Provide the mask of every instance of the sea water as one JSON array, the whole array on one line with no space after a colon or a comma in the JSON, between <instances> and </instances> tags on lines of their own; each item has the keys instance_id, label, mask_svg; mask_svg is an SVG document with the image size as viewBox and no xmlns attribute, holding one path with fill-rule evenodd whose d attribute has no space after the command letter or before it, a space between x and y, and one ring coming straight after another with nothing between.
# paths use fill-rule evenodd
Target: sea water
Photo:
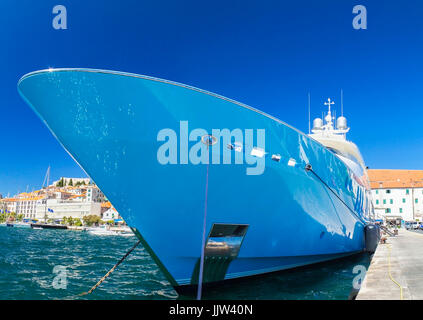
<instances>
[{"instance_id":1,"label":"sea water","mask_svg":"<svg viewBox=\"0 0 423 320\"><path fill-rule=\"evenodd\" d=\"M126 259L93 293L81 297L76 295L87 291L103 277L137 241L137 237L99 236L80 231L62 230L39 230L4 227L0 227L0 299L168 299L194 299L196 296L179 296L172 287L141 244ZM353 272L354 266L361 265L367 268L369 264L369 256L365 253L338 260L231 283L223 284L207 289L202 296L206 299L347 299L353 287L353 279L359 275Z\"/></svg>"}]
</instances>

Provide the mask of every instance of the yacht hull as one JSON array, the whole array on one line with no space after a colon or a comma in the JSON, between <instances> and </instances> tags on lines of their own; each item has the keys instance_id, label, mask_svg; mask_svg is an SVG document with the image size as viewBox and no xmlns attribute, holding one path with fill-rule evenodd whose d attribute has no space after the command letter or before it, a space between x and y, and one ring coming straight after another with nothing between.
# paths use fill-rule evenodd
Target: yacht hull
<instances>
[{"instance_id":1,"label":"yacht hull","mask_svg":"<svg viewBox=\"0 0 423 320\"><path fill-rule=\"evenodd\" d=\"M367 193L344 163L321 144L281 121L248 106L221 96L189 86L160 79L126 73L81 69L59 69L35 72L24 76L18 84L19 92L63 146L102 190L128 224L136 228L135 232L174 287L194 285L198 283L200 260L203 247L203 224L205 219L206 244L203 282L212 282L267 273L329 260L363 251L365 245L364 232L369 212ZM248 175L247 170L252 164L223 164L226 154L222 151L229 146L220 141L207 147L209 160L220 147L219 164L207 163L194 164L183 152L185 142L181 127L187 124L190 129L202 128L209 133L214 129L263 129L265 133L264 171L260 174ZM157 137L162 129L170 129L178 135L178 163L163 165L158 158L158 151L164 143ZM199 141L191 141L187 138L188 150ZM219 237L217 228L227 228ZM280 161L272 160L272 155L280 155ZM312 166L313 172L305 169L308 163ZM237 151L231 150L233 159Z\"/></svg>"}]
</instances>

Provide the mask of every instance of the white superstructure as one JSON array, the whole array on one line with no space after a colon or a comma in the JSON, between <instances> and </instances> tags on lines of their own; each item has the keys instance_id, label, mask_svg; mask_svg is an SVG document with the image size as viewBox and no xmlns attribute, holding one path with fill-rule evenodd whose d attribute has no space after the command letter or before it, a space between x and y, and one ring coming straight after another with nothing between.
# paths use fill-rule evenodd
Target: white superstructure
<instances>
[{"instance_id":1,"label":"white superstructure","mask_svg":"<svg viewBox=\"0 0 423 320\"><path fill-rule=\"evenodd\" d=\"M365 164L357 146L353 142L346 140L346 133L348 133L350 129L347 125L347 119L342 115L336 119L336 126L335 123L335 118L332 114L331 107L334 103L330 98L324 104L328 106L328 113L322 118L318 118L314 119L312 133L308 135L322 144L337 155L354 173L366 187L370 187L368 181Z\"/></svg>"}]
</instances>

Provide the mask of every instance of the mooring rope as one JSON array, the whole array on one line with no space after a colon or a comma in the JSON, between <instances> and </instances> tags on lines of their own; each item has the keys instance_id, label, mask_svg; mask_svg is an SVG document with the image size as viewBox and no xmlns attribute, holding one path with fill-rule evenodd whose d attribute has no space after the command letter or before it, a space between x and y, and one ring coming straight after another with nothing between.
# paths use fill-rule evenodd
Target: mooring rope
<instances>
[{"instance_id":1,"label":"mooring rope","mask_svg":"<svg viewBox=\"0 0 423 320\"><path fill-rule=\"evenodd\" d=\"M349 207L344 201L320 176L313 170L311 165L309 164L307 164L305 168L306 171L310 171L311 172L318 178L320 182L324 185L340 200L348 210L352 212L361 222L363 220L358 216L356 212Z\"/></svg>"},{"instance_id":2,"label":"mooring rope","mask_svg":"<svg viewBox=\"0 0 423 320\"><path fill-rule=\"evenodd\" d=\"M403 300L403 289L401 285L392 277L391 270L391 246L392 245L388 244L388 274L390 278L400 289L400 300Z\"/></svg>"},{"instance_id":3,"label":"mooring rope","mask_svg":"<svg viewBox=\"0 0 423 320\"><path fill-rule=\"evenodd\" d=\"M124 261L135 248L139 245L141 241L139 239L135 244L119 261L102 277L89 291L80 293L80 294L64 298L65 299L75 298L83 296L90 294L99 286L100 286L103 281L110 276L111 273Z\"/></svg>"}]
</instances>

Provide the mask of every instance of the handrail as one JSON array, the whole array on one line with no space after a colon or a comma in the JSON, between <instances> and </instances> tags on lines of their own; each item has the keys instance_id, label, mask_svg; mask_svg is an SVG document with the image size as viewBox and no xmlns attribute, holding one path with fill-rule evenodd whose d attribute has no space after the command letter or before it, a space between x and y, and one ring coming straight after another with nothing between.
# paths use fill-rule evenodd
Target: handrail
<instances>
[{"instance_id":1,"label":"handrail","mask_svg":"<svg viewBox=\"0 0 423 320\"><path fill-rule=\"evenodd\" d=\"M395 236L395 234L389 230L386 226L380 225L380 228L389 235L391 236Z\"/></svg>"}]
</instances>

